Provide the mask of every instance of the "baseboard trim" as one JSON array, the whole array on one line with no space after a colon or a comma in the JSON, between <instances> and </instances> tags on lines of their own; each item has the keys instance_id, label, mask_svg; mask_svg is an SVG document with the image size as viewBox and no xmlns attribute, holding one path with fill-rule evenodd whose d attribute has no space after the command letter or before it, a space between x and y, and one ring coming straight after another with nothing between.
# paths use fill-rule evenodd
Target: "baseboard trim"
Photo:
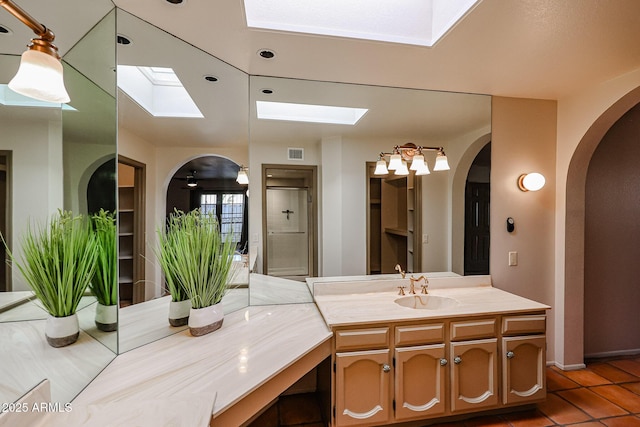
<instances>
[{"instance_id":1,"label":"baseboard trim","mask_svg":"<svg viewBox=\"0 0 640 427\"><path fill-rule=\"evenodd\" d=\"M640 354L640 349L630 349L628 350L621 350L595 353L585 354L585 359L594 359L605 358L625 356L634 356Z\"/></svg>"}]
</instances>

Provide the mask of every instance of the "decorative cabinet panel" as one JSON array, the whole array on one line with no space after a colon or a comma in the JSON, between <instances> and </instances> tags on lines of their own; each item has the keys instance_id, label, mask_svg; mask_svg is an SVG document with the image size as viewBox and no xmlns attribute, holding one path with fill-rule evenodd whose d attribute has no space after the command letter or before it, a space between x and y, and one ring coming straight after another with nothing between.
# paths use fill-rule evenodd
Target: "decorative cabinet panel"
<instances>
[{"instance_id":1,"label":"decorative cabinet panel","mask_svg":"<svg viewBox=\"0 0 640 427\"><path fill-rule=\"evenodd\" d=\"M498 358L497 339L479 340L452 343L450 348L451 374L451 411L456 412L476 410L494 406L498 403Z\"/></svg>"},{"instance_id":2,"label":"decorative cabinet panel","mask_svg":"<svg viewBox=\"0 0 640 427\"><path fill-rule=\"evenodd\" d=\"M389 349L341 353L336 353L336 360L335 420L337 426L346 426L378 423L382 424L390 420L391 414L391 380L393 373Z\"/></svg>"},{"instance_id":3,"label":"decorative cabinet panel","mask_svg":"<svg viewBox=\"0 0 640 427\"><path fill-rule=\"evenodd\" d=\"M395 418L399 420L422 418L444 414L446 410L445 400L447 377L447 363L445 357L445 344L399 348L395 352L395 361L396 367L394 388L395 392Z\"/></svg>"},{"instance_id":4,"label":"decorative cabinet panel","mask_svg":"<svg viewBox=\"0 0 640 427\"><path fill-rule=\"evenodd\" d=\"M545 378L545 349L546 343L545 336L526 336L522 337L511 337L503 338L502 350L503 356L502 365L503 401L504 405L544 399L546 395Z\"/></svg>"}]
</instances>

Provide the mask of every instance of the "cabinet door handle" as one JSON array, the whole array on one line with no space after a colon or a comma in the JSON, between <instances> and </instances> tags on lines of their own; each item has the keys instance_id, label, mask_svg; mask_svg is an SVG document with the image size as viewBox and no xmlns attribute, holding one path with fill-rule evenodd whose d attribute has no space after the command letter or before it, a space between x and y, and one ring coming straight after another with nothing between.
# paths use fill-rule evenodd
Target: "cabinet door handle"
<instances>
[{"instance_id":1,"label":"cabinet door handle","mask_svg":"<svg viewBox=\"0 0 640 427\"><path fill-rule=\"evenodd\" d=\"M442 366L446 366L448 363L447 359L441 358L440 361L440 365Z\"/></svg>"},{"instance_id":2,"label":"cabinet door handle","mask_svg":"<svg viewBox=\"0 0 640 427\"><path fill-rule=\"evenodd\" d=\"M460 364L462 361L462 360L460 356L456 356L454 359L454 363L456 364Z\"/></svg>"},{"instance_id":3,"label":"cabinet door handle","mask_svg":"<svg viewBox=\"0 0 640 427\"><path fill-rule=\"evenodd\" d=\"M513 351L509 351L506 353L506 357L509 359L511 359L515 357L515 355Z\"/></svg>"},{"instance_id":4,"label":"cabinet door handle","mask_svg":"<svg viewBox=\"0 0 640 427\"><path fill-rule=\"evenodd\" d=\"M383 372L387 373L390 372L391 369L389 365L388 364L384 364L382 370L383 368Z\"/></svg>"}]
</instances>

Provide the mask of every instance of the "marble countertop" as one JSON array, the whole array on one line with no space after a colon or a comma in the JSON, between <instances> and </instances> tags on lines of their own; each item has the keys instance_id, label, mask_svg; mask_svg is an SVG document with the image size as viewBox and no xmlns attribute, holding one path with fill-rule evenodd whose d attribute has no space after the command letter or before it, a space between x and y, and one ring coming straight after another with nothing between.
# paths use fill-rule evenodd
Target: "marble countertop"
<instances>
[{"instance_id":1,"label":"marble countertop","mask_svg":"<svg viewBox=\"0 0 640 427\"><path fill-rule=\"evenodd\" d=\"M143 402L187 402L196 394L211 403L213 417L217 416L323 343L333 336L313 303L302 304L263 306L254 306L226 315L222 328L203 337L192 337L186 330L120 355L73 401L74 411L67 414L55 414L53 426L95 425L115 419ZM165 416L157 419L169 419L175 407L168 405L157 405ZM73 424L73 412L81 412L84 424Z\"/></svg>"},{"instance_id":2,"label":"marble countertop","mask_svg":"<svg viewBox=\"0 0 640 427\"><path fill-rule=\"evenodd\" d=\"M359 284L351 284L341 287L329 282L325 285L321 283L316 283L314 296L317 305L327 324L331 327L358 325L375 322L407 321L495 314L537 311L543 311L552 307L492 287L490 283L478 276L464 280L454 279L447 283L448 279L430 279L428 295L419 294L420 286L416 286L417 297L445 297L453 300L451 305L435 309L420 309L410 308L399 305L395 301L401 298L411 298L415 295L409 295L407 286L405 296L398 295L398 285L408 285L408 280L382 281Z\"/></svg>"}]
</instances>

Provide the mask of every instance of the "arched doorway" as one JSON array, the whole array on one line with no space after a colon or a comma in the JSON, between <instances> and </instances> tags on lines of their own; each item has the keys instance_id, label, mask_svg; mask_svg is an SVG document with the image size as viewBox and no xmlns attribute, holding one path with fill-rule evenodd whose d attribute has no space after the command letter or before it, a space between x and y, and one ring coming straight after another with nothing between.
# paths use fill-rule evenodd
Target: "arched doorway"
<instances>
[{"instance_id":1,"label":"arched doorway","mask_svg":"<svg viewBox=\"0 0 640 427\"><path fill-rule=\"evenodd\" d=\"M193 159L185 163L175 172L168 185L166 199L166 212L167 218L175 209L186 212L199 208L205 211L213 211L217 216L223 234L231 233L236 244L239 253L246 254L248 250L248 204L247 185L239 184L236 180L240 166L231 160L220 156L210 155Z\"/></svg>"},{"instance_id":2,"label":"arched doorway","mask_svg":"<svg viewBox=\"0 0 640 427\"><path fill-rule=\"evenodd\" d=\"M563 312L559 335L562 340L562 352L558 361L562 367L570 369L584 366L584 328L585 240L585 190L588 167L594 152L610 128L627 112L640 102L640 87L631 91L616 102L599 117L590 127L576 148L570 162L567 175L566 196L564 263L564 288L558 296Z\"/></svg>"},{"instance_id":3,"label":"arched doorway","mask_svg":"<svg viewBox=\"0 0 640 427\"><path fill-rule=\"evenodd\" d=\"M596 148L589 163L585 188L585 211L584 348L585 358L604 357L640 353L640 324L637 320L637 308L640 304L640 287L636 284L640 273L637 245L640 240L640 174L637 166L640 162L640 145L637 140L640 133L640 105L639 103L613 124Z\"/></svg>"}]
</instances>

